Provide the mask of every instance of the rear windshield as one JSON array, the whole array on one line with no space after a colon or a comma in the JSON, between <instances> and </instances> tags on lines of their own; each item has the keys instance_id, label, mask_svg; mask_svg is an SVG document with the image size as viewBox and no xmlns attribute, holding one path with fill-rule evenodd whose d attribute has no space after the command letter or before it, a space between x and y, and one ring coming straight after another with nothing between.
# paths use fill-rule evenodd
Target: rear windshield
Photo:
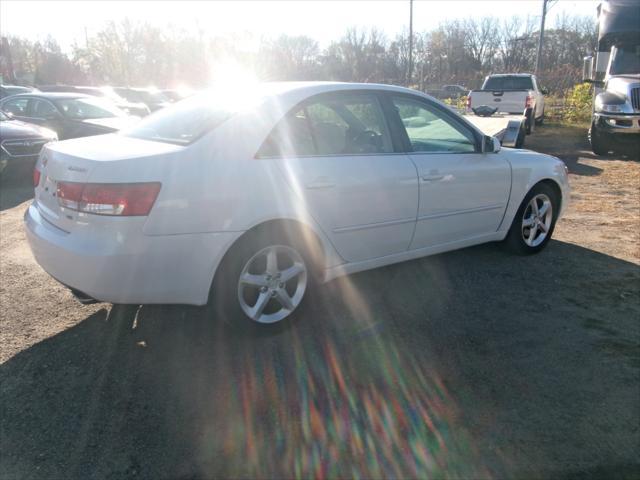
<instances>
[{"instance_id":1,"label":"rear windshield","mask_svg":"<svg viewBox=\"0 0 640 480\"><path fill-rule=\"evenodd\" d=\"M148 140L184 145L190 144L209 131L220 125L240 110L256 104L257 100L245 95L240 99L233 95L220 91L216 92L209 92L194 96L166 107L145 118L129 129L120 132L127 136ZM249 106L247 100L252 100Z\"/></svg>"},{"instance_id":2,"label":"rear windshield","mask_svg":"<svg viewBox=\"0 0 640 480\"><path fill-rule=\"evenodd\" d=\"M500 77L491 77L486 80L482 88L484 90L529 90L533 89L532 77L512 76L502 76Z\"/></svg>"},{"instance_id":3,"label":"rear windshield","mask_svg":"<svg viewBox=\"0 0 640 480\"><path fill-rule=\"evenodd\" d=\"M54 101L64 113L66 117L78 120L95 119L109 118L126 116L126 114L110 102L97 97L85 97L81 98L58 99Z\"/></svg>"}]
</instances>

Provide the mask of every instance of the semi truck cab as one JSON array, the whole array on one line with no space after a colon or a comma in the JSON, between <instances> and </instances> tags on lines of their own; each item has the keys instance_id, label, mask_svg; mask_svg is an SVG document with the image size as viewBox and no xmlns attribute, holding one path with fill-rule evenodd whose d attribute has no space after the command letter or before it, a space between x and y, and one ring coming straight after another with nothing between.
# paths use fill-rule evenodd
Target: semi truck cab
<instances>
[{"instance_id":1,"label":"semi truck cab","mask_svg":"<svg viewBox=\"0 0 640 480\"><path fill-rule=\"evenodd\" d=\"M591 126L589 132L589 138L593 152L597 155L607 155L611 150L640 158L640 0L605 0L598 7L598 50L595 57L587 56L584 60L583 80L594 84L594 100Z\"/></svg>"}]
</instances>

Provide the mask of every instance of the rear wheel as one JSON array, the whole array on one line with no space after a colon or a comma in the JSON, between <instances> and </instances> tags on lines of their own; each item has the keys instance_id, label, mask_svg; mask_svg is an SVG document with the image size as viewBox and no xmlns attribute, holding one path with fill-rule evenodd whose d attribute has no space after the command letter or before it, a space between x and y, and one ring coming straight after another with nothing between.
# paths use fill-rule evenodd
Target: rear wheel
<instances>
[{"instance_id":1,"label":"rear wheel","mask_svg":"<svg viewBox=\"0 0 640 480\"><path fill-rule=\"evenodd\" d=\"M544 121L545 117L545 114L543 109L542 115L535 120L536 125L542 125Z\"/></svg>"},{"instance_id":2,"label":"rear wheel","mask_svg":"<svg viewBox=\"0 0 640 480\"><path fill-rule=\"evenodd\" d=\"M304 247L300 242L285 235L272 232L261 232L240 240L224 259L216 276L211 293L210 302L218 316L230 327L241 332L274 331L288 326L295 321L308 294L309 287L313 280L311 265Z\"/></svg>"},{"instance_id":3,"label":"rear wheel","mask_svg":"<svg viewBox=\"0 0 640 480\"><path fill-rule=\"evenodd\" d=\"M597 155L602 156L607 155L611 148L611 142L608 134L600 130L597 126L595 122L592 122L591 127L589 131L589 139L593 153Z\"/></svg>"},{"instance_id":4,"label":"rear wheel","mask_svg":"<svg viewBox=\"0 0 640 480\"><path fill-rule=\"evenodd\" d=\"M559 199L555 190L544 182L535 186L525 197L513 221L505 242L506 246L515 253L524 255L538 253L547 245L552 235L559 210Z\"/></svg>"}]
</instances>

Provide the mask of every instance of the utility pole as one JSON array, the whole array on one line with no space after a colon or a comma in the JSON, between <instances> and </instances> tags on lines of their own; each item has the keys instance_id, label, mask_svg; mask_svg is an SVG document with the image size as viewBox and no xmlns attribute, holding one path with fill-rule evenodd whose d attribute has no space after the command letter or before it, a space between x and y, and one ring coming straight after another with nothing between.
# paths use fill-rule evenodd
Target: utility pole
<instances>
[{"instance_id":1,"label":"utility pole","mask_svg":"<svg viewBox=\"0 0 640 480\"><path fill-rule=\"evenodd\" d=\"M541 65L541 61L543 42L544 33L545 21L547 10L547 6L548 0L543 0L541 21L540 25L540 29L538 43L536 61L534 74L537 76L540 70Z\"/></svg>"},{"instance_id":2,"label":"utility pole","mask_svg":"<svg viewBox=\"0 0 640 480\"><path fill-rule=\"evenodd\" d=\"M409 33L409 48L408 65L407 86L411 85L412 78L413 60L412 56L413 44L413 0L409 0L410 6L410 10Z\"/></svg>"}]
</instances>

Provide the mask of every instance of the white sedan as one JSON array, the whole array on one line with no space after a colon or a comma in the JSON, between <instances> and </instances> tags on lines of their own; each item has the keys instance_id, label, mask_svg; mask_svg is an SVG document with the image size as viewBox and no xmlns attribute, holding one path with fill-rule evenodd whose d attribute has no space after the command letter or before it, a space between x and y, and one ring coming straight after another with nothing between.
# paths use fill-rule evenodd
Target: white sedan
<instances>
[{"instance_id":1,"label":"white sedan","mask_svg":"<svg viewBox=\"0 0 640 480\"><path fill-rule=\"evenodd\" d=\"M502 148L495 138L488 137L443 104L417 91L386 85L335 83L270 83L247 90L214 91L189 98L148 117L128 131L46 145L34 171L35 199L25 215L26 232L36 260L51 276L72 289L81 300L131 304L174 303L201 305L211 303L224 320L245 328L291 320L311 287L342 275L486 242L503 241L518 253L536 253L546 246L569 196L566 167L561 160L535 152Z\"/></svg>"}]
</instances>

